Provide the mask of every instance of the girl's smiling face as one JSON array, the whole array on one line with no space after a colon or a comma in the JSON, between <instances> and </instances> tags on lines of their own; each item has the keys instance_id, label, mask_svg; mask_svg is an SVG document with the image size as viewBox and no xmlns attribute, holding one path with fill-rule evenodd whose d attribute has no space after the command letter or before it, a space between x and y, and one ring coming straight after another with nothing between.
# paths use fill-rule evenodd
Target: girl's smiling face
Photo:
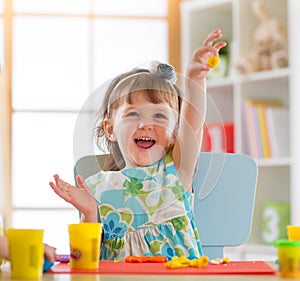
<instances>
[{"instance_id":1,"label":"girl's smiling face","mask_svg":"<svg viewBox=\"0 0 300 281\"><path fill-rule=\"evenodd\" d=\"M178 118L178 114L175 110L171 108L168 102L163 102L156 104L149 101L146 94L142 91L138 91L133 94L131 103L126 102L126 98L122 97L119 103L119 107L113 110L111 120L106 122L105 126L107 134L111 141L117 141L121 152L124 158L127 168L139 166L147 166L161 159L174 143L174 136Z\"/></svg>"}]
</instances>

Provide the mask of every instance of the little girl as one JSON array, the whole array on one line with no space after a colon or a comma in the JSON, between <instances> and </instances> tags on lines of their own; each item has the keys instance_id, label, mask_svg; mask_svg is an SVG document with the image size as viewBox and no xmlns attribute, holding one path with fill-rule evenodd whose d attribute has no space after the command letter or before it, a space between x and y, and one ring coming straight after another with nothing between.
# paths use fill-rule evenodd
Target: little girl
<instances>
[{"instance_id":1,"label":"little girl","mask_svg":"<svg viewBox=\"0 0 300 281\"><path fill-rule=\"evenodd\" d=\"M109 150L110 156L105 169L85 180L80 175L76 178L79 188L66 183L56 175L50 185L58 195L78 209L82 213L81 222L102 222L104 232L101 259L112 259L121 260L127 255L144 256L165 256L170 260L174 256L185 256L192 259L203 255L199 236L194 222L192 181L201 145L206 107L206 90L205 79L210 69L206 60L212 56L218 56L219 50L227 43L220 41L216 43L214 41L222 37L221 31L217 28L206 38L201 46L195 50L188 65L184 82L185 87L184 96L175 84L176 74L172 66L155 62L148 68L138 68L118 76L111 83L106 92L99 117L96 133L98 145L105 151Z\"/></svg>"}]
</instances>

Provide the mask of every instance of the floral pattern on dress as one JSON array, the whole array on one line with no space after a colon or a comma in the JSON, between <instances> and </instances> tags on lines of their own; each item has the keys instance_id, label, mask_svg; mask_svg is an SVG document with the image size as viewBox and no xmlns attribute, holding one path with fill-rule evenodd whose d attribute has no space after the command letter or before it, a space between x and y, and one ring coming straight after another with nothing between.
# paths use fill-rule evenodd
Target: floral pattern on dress
<instances>
[{"instance_id":1,"label":"floral pattern on dress","mask_svg":"<svg viewBox=\"0 0 300 281\"><path fill-rule=\"evenodd\" d=\"M194 195L185 190L179 179L171 154L168 154L164 159L146 167L131 168L120 171L101 171L85 180L87 184L94 194L99 205L100 219L103 225L104 237L101 254L101 259L121 260L128 255L165 256L170 260L175 256L185 256L189 258L196 258L203 254L198 232L195 226L193 212L193 205Z\"/></svg>"}]
</instances>

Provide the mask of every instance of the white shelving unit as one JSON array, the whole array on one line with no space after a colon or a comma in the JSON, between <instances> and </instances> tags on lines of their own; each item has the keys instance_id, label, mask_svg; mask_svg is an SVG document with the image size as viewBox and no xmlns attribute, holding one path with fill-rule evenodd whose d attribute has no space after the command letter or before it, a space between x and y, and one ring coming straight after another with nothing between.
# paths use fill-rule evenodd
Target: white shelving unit
<instances>
[{"instance_id":1,"label":"white shelving unit","mask_svg":"<svg viewBox=\"0 0 300 281\"><path fill-rule=\"evenodd\" d=\"M224 34L223 38L230 43L230 67L228 77L208 79L208 99L207 122L234 122L234 147L236 153L248 153L245 146L246 140L244 124L242 120L245 98L275 98L281 101L289 111L290 127L290 154L283 158L264 158L256 159L259 166L259 172L252 231L246 245L236 248L234 254L237 250L241 259L253 258L254 251L258 259L264 255L264 259L276 257L276 252L273 247L267 247L263 245L261 236L262 228L262 214L264 201L279 201L290 202L291 210L291 224L300 224L300 135L297 123L300 118L300 57L298 53L300 46L300 36L295 26L299 25L300 0L263 0L271 14L284 23L288 32L288 41L289 67L285 68L242 75L236 70L236 62L242 57L246 57L253 46L253 32L258 22L251 10L251 0L190 0L181 2L181 36L182 42L181 51L182 69L186 69L186 64L193 51L212 30L219 27Z\"/></svg>"}]
</instances>

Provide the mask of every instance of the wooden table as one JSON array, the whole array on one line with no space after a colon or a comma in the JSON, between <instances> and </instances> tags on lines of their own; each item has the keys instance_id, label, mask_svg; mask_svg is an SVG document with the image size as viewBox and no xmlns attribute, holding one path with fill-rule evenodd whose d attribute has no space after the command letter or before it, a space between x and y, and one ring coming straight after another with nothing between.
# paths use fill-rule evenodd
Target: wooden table
<instances>
[{"instance_id":1,"label":"wooden table","mask_svg":"<svg viewBox=\"0 0 300 281\"><path fill-rule=\"evenodd\" d=\"M258 274L246 275L231 274L221 275L178 275L174 274L168 275L140 275L142 274L134 275L108 274L53 274L45 273L41 280L46 281L118 281L142 281L194 281L198 280L213 281L263 281L286 280L285 281L296 279L282 279L277 275L262 275ZM13 280L10 277L10 269L9 265L2 265L0 273L0 280L6 281ZM269 263L274 269L277 266L273 263ZM22 281L18 280L14 279L16 281Z\"/></svg>"}]
</instances>

